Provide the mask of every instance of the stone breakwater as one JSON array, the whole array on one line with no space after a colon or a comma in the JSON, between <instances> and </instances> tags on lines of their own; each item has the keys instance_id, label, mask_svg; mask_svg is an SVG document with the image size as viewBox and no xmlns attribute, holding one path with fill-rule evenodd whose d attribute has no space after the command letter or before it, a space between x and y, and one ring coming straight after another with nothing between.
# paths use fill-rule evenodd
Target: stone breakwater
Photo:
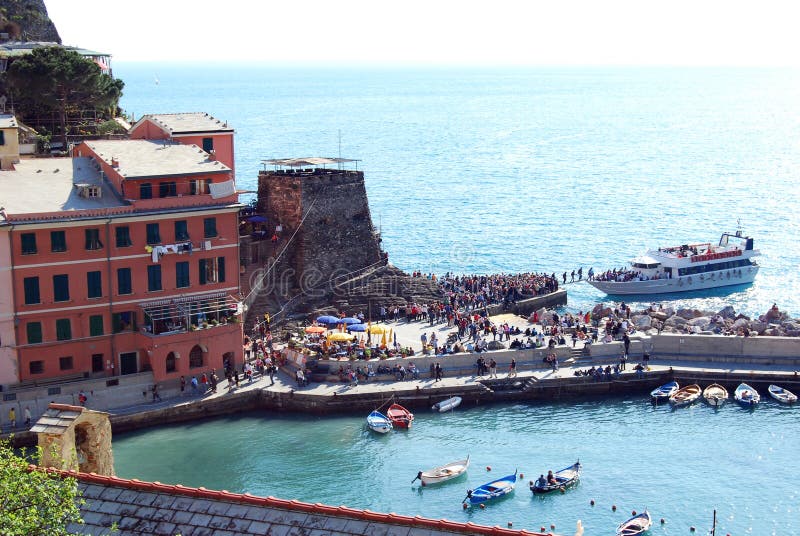
<instances>
[{"instance_id":1,"label":"stone breakwater","mask_svg":"<svg viewBox=\"0 0 800 536\"><path fill-rule=\"evenodd\" d=\"M631 311L629 316L620 310L598 303L591 312L591 319L598 322L607 319L621 320L626 317L637 330L649 335L664 333L683 334L699 334L708 335L712 334L750 336L800 337L800 319L794 319L774 306L764 314L754 318L741 314L737 314L733 307L727 306L716 312L682 308L676 309L670 306L652 306L642 311Z\"/></svg>"}]
</instances>

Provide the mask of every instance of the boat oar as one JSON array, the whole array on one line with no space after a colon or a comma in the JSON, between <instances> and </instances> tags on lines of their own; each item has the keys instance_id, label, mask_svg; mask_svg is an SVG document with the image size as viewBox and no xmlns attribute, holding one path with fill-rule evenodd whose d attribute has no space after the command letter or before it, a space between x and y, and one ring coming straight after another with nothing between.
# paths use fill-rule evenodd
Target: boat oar
<instances>
[{"instance_id":1,"label":"boat oar","mask_svg":"<svg viewBox=\"0 0 800 536\"><path fill-rule=\"evenodd\" d=\"M411 482L412 484L418 479L420 479L421 481L422 471L419 471L417 475Z\"/></svg>"},{"instance_id":2,"label":"boat oar","mask_svg":"<svg viewBox=\"0 0 800 536\"><path fill-rule=\"evenodd\" d=\"M472 497L472 490L468 490L467 493L466 497L462 500L462 503L464 503L469 499Z\"/></svg>"}]
</instances>

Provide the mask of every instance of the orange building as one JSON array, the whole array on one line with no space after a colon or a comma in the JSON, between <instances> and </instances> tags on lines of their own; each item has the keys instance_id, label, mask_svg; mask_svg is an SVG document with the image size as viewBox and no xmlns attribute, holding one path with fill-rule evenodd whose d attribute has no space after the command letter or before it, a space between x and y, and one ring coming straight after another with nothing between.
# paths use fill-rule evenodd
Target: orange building
<instances>
[{"instance_id":1,"label":"orange building","mask_svg":"<svg viewBox=\"0 0 800 536\"><path fill-rule=\"evenodd\" d=\"M0 385L54 378L109 376L151 371L156 382L223 368L224 359L239 365L243 360L239 277L238 202L232 167L183 138L161 138L154 140L87 141L75 147L71 158L24 159L8 171L0 171L0 330ZM233 130L226 127L224 131L196 132L200 139L208 137L233 160ZM184 114L191 117L211 117L204 114Z\"/></svg>"}]
</instances>

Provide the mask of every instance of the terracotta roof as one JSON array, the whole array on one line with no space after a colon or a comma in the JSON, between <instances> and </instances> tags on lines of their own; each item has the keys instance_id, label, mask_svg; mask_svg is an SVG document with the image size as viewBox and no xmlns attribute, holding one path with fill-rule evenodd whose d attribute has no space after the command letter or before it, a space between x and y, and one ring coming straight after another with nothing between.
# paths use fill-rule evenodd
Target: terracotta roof
<instances>
[{"instance_id":1,"label":"terracotta roof","mask_svg":"<svg viewBox=\"0 0 800 536\"><path fill-rule=\"evenodd\" d=\"M552 536L547 534L467 523L387 513L380 513L341 506L337 507L269 497L263 497L151 482L64 471L63 475L77 478L86 503L80 508L85 523L68 526L69 531L80 534L106 534L113 523L117 524L119 535L138 534L197 536L209 536L257 534L323 534L331 536L346 536L363 535L406 536L460 535L465 534L495 536Z\"/></svg>"}]
</instances>

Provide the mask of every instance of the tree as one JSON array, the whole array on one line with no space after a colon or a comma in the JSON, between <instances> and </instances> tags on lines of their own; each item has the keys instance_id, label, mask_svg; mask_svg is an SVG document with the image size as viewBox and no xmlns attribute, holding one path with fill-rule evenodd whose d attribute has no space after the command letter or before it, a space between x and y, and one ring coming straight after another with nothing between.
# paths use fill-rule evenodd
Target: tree
<instances>
[{"instance_id":1,"label":"tree","mask_svg":"<svg viewBox=\"0 0 800 536\"><path fill-rule=\"evenodd\" d=\"M58 46L36 48L28 55L18 58L10 65L6 74L6 83L17 106L24 115L37 112L58 112L63 144L67 148L67 116L70 111L90 108L96 110L108 110L116 107L124 86L123 82L103 73L95 62L75 52Z\"/></svg>"},{"instance_id":2,"label":"tree","mask_svg":"<svg viewBox=\"0 0 800 536\"><path fill-rule=\"evenodd\" d=\"M30 461L17 455L6 441L0 441L0 530L3 536L21 536L45 534L54 536L67 535L67 524L74 522L81 522L79 506L82 502L76 480L38 468L31 468L30 463L36 464L41 458L39 450L35 452Z\"/></svg>"}]
</instances>

